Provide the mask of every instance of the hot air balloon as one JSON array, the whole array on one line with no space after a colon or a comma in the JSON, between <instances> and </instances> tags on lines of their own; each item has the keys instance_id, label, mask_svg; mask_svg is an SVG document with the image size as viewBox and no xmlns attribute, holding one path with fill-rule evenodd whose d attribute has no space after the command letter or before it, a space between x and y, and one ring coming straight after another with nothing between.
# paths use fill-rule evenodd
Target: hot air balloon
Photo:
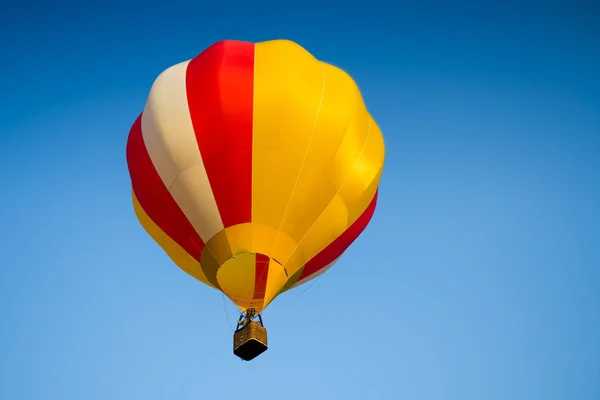
<instances>
[{"instance_id":1,"label":"hot air balloon","mask_svg":"<svg viewBox=\"0 0 600 400\"><path fill-rule=\"evenodd\" d=\"M126 153L132 186L134 210L141 225L177 266L204 284L223 292L241 311L234 339L234 354L245 360L252 359L267 349L267 338L261 313L279 294L310 281L330 268L366 227L374 213L385 151L381 131L367 110L358 87L349 75L335 66L319 61L300 45L288 40L275 40L256 43L227 40L215 43L191 60L174 65L160 74L153 84L143 111L134 122L129 134Z\"/></svg>"}]
</instances>

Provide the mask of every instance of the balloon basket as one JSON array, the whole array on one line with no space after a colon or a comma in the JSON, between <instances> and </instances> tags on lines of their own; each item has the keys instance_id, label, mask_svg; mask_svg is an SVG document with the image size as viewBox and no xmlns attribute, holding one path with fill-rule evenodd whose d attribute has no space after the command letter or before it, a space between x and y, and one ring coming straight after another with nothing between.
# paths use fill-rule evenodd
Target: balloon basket
<instances>
[{"instance_id":1,"label":"balloon basket","mask_svg":"<svg viewBox=\"0 0 600 400\"><path fill-rule=\"evenodd\" d=\"M262 318L258 314L259 320L258 322L251 319L255 316L253 314L248 312L241 316L238 322L238 327L234 333L233 353L238 357L245 361L249 361L257 357L268 349L267 340L267 332L262 323Z\"/></svg>"}]
</instances>

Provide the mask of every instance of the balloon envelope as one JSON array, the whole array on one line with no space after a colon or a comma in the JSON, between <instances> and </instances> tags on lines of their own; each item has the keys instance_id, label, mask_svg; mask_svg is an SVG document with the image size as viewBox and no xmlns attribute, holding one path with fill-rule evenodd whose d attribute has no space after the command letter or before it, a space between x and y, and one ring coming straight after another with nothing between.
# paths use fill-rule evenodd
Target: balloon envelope
<instances>
[{"instance_id":1,"label":"balloon envelope","mask_svg":"<svg viewBox=\"0 0 600 400\"><path fill-rule=\"evenodd\" d=\"M223 41L214 44L193 59L167 68L154 82L143 111L132 126L127 143L127 160L132 183L134 208L141 225L179 267L202 282L223 292L242 310L252 307L260 312L280 293L314 278L332 266L366 227L374 212L378 185L384 162L384 144L380 129L367 110L359 90L350 76L338 68L318 60L300 46L286 39L256 43Z\"/></svg>"}]
</instances>

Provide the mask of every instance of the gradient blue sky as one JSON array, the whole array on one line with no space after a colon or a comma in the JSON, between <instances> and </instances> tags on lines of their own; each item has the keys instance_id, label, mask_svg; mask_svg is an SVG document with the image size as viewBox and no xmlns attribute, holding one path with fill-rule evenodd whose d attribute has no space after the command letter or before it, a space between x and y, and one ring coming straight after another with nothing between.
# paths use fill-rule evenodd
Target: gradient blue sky
<instances>
[{"instance_id":1,"label":"gradient blue sky","mask_svg":"<svg viewBox=\"0 0 600 400\"><path fill-rule=\"evenodd\" d=\"M359 7L351 3L304 2L302 7L231 2L222 7L150 0L137 3L104 2L96 6L56 2L4 3L0 19L0 168L3 189L0 198L0 398L5 400L232 399L249 390L253 399L600 400L600 12L591 2L548 2L542 7L518 7L517 1L486 7L466 3L380 6L376 0ZM304 294L299 290L283 295L264 313L270 336L270 350L249 364L232 356L232 334L220 293L203 286L174 266L138 225L132 210L124 150L129 127L141 109L154 78L166 67L194 56L214 41L227 38L255 41L284 37L299 42L317 57L344 68L357 80L366 102L386 137L387 155L378 208L371 225L337 265ZM229 320L233 324L235 309L228 303Z\"/></svg>"}]
</instances>

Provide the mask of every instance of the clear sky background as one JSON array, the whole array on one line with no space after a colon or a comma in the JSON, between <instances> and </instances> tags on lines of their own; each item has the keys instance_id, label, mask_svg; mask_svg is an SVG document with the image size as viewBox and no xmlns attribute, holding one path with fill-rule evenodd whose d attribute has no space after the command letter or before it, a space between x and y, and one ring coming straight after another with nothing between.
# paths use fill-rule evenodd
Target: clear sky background
<instances>
[{"instance_id":1,"label":"clear sky background","mask_svg":"<svg viewBox=\"0 0 600 400\"><path fill-rule=\"evenodd\" d=\"M277 3L224 2L224 6L147 0L134 2L4 2L0 14L0 244L0 400L232 399L241 396L266 399L517 400L599 400L600 394L600 11L592 2L553 2L527 7L519 2L478 2L378 5L378 1ZM258 41L284 37L298 42L319 58L343 68L354 77L385 136L387 152L378 208L371 224L340 262L302 295L303 288L282 295L265 312L271 349L248 364L232 356L232 327L236 308L177 268L139 226L132 209L124 148L129 128L142 108L153 80L166 67L193 57L213 42L223 39Z\"/></svg>"}]
</instances>

